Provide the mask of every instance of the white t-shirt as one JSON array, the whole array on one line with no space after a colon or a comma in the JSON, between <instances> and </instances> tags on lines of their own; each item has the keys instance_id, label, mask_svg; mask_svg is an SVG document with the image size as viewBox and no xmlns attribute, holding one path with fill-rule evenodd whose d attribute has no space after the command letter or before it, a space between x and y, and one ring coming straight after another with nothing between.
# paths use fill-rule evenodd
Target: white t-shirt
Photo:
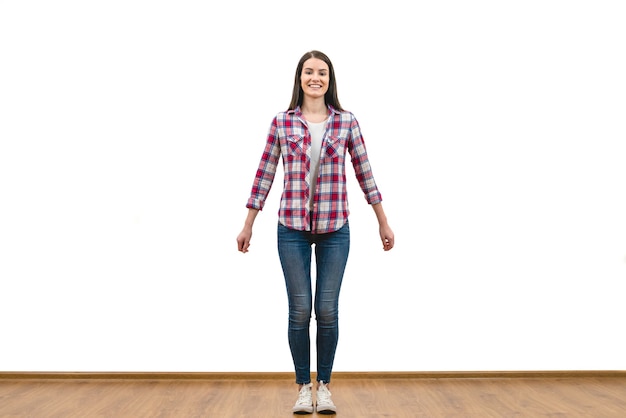
<instances>
[{"instance_id":1,"label":"white t-shirt","mask_svg":"<svg viewBox=\"0 0 626 418\"><path fill-rule=\"evenodd\" d=\"M314 198L319 170L319 163L324 132L327 121L315 123L307 121L311 138L311 151L310 182L309 208L312 212L313 206Z\"/></svg>"}]
</instances>

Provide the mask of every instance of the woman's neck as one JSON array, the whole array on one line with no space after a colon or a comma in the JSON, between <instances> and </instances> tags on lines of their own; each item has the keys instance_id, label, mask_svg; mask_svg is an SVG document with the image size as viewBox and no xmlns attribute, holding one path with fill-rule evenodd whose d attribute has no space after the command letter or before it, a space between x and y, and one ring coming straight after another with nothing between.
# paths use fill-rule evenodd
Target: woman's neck
<instances>
[{"instance_id":1,"label":"woman's neck","mask_svg":"<svg viewBox=\"0 0 626 418\"><path fill-rule=\"evenodd\" d=\"M318 99L313 99L313 100L305 98L301 106L301 110L303 114L320 115L325 115L328 113L328 109L326 105L323 96Z\"/></svg>"}]
</instances>

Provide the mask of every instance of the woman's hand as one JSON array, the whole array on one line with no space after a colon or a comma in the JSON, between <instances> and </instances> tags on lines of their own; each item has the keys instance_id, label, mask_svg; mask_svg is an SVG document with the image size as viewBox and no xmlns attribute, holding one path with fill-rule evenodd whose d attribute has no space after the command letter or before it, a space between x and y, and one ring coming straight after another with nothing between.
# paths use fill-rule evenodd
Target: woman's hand
<instances>
[{"instance_id":1,"label":"woman's hand","mask_svg":"<svg viewBox=\"0 0 626 418\"><path fill-rule=\"evenodd\" d=\"M386 224L380 226L379 231L380 236L383 246L384 251L390 251L394 246L394 236L393 232L389 226Z\"/></svg>"},{"instance_id":2,"label":"woman's hand","mask_svg":"<svg viewBox=\"0 0 626 418\"><path fill-rule=\"evenodd\" d=\"M247 253L249 247L252 234L252 227L245 226L237 237L237 250L243 253Z\"/></svg>"},{"instance_id":3,"label":"woman's hand","mask_svg":"<svg viewBox=\"0 0 626 418\"><path fill-rule=\"evenodd\" d=\"M384 250L387 251L391 250L394 246L394 235L392 229L389 227L385 213L383 208L382 203L372 204L372 207L376 215L379 225L379 232L383 247Z\"/></svg>"},{"instance_id":4,"label":"woman's hand","mask_svg":"<svg viewBox=\"0 0 626 418\"><path fill-rule=\"evenodd\" d=\"M247 215L244 225L243 229L237 237L237 250L243 253L247 253L249 247L252 234L252 229L254 222L259 210L250 208Z\"/></svg>"}]
</instances>

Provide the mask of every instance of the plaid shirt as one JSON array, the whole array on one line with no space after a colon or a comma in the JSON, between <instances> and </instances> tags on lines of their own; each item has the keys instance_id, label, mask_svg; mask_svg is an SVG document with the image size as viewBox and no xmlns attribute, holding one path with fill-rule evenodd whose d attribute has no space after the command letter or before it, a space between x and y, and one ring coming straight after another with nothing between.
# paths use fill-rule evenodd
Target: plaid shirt
<instances>
[{"instance_id":1,"label":"plaid shirt","mask_svg":"<svg viewBox=\"0 0 626 418\"><path fill-rule=\"evenodd\" d=\"M375 204L382 201L382 197L375 183L358 122L352 113L345 111L341 112L329 106L331 113L330 119L327 123L322 144L318 179L313 201L313 212L309 211L310 176L313 171L310 166L311 137L299 107L294 110L278 113L271 123L264 151L261 158L246 207L262 210L273 182L280 157L282 157L284 173L284 186L278 214L280 223L291 229L316 233L326 233L338 230L346 223L349 214L345 168L345 160L348 152L355 171L357 180L368 204Z\"/></svg>"}]
</instances>

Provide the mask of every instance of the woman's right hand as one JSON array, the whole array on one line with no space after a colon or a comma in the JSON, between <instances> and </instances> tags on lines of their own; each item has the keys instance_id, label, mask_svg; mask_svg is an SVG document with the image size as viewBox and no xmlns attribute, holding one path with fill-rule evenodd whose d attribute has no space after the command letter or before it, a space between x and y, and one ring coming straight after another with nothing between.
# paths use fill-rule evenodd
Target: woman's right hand
<instances>
[{"instance_id":1,"label":"woman's right hand","mask_svg":"<svg viewBox=\"0 0 626 418\"><path fill-rule=\"evenodd\" d=\"M252 234L252 227L245 226L238 236L237 239L237 250L243 253L247 253L249 247Z\"/></svg>"},{"instance_id":2,"label":"woman's right hand","mask_svg":"<svg viewBox=\"0 0 626 418\"><path fill-rule=\"evenodd\" d=\"M245 221L244 226L237 238L237 250L243 253L249 252L248 251L252 234L252 228L256 217L259 211L258 209L249 208L247 216Z\"/></svg>"}]
</instances>

